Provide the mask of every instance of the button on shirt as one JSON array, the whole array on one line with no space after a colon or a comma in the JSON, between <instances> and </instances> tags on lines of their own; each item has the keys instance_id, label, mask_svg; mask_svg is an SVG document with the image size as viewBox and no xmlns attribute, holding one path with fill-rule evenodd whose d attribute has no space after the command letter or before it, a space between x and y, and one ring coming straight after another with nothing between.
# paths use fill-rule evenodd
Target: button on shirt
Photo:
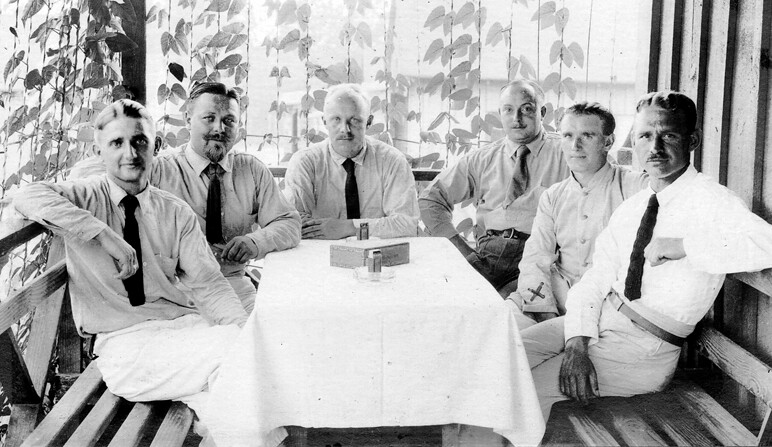
<instances>
[{"instance_id":1,"label":"button on shirt","mask_svg":"<svg viewBox=\"0 0 772 447\"><path fill-rule=\"evenodd\" d=\"M622 167L606 163L591 179L584 188L572 175L547 189L541 198L530 237L526 242L522 259L519 265L520 273L517 292L525 300L522 310L528 312L543 312L564 313L565 291L578 281L591 264L595 238L607 225L613 211L625 200L648 186L648 177L643 172L632 172ZM536 297L533 301L529 301L533 294L528 289L536 290L542 282L543 299ZM553 282L562 288L552 291Z\"/></svg>"},{"instance_id":2,"label":"button on shirt","mask_svg":"<svg viewBox=\"0 0 772 447\"><path fill-rule=\"evenodd\" d=\"M641 298L632 304L662 314L687 325L695 325L711 307L727 273L761 270L772 266L772 226L748 210L743 201L732 192L690 166L685 173L657 194L659 210L653 238L682 238L686 256L679 260L669 261L654 268L646 261L642 277ZM620 205L611 217L608 226L597 238L592 266L568 294L565 333L566 340L576 336L587 336L598 340L601 304L612 289L623 296L630 255L641 219L653 190L646 188Z\"/></svg>"},{"instance_id":3,"label":"button on shirt","mask_svg":"<svg viewBox=\"0 0 772 447\"><path fill-rule=\"evenodd\" d=\"M268 168L254 156L230 151L219 163L224 171L221 180L221 189L224 200L221 205L223 235L226 243L235 237L245 235L254 241L259 249L258 257L262 258L269 252L295 247L300 241L300 219L298 213L285 199ZM206 209L209 181L206 171L210 160L199 155L190 148L182 150L163 152L156 157L150 177L151 184L180 198L189 204L197 216L202 230L206 233ZM224 261L218 257L224 276L243 276L245 263ZM260 226L253 230L255 224Z\"/></svg>"},{"instance_id":4,"label":"button on shirt","mask_svg":"<svg viewBox=\"0 0 772 447\"><path fill-rule=\"evenodd\" d=\"M455 204L471 199L475 201L477 234L484 234L485 230L501 230L512 228L530 234L540 195L550 186L568 177L569 170L559 146L560 136L554 133L547 133L543 128L540 136L526 145L531 152L526 158L529 177L528 190L504 209L508 188L514 175L515 163L514 157L519 144L512 143L507 137L466 154L458 160L456 164L445 169L420 195L421 218L432 236L452 237L458 234L452 222L452 211Z\"/></svg>"},{"instance_id":5,"label":"button on shirt","mask_svg":"<svg viewBox=\"0 0 772 447\"><path fill-rule=\"evenodd\" d=\"M118 271L112 259L94 238L107 226L120 235L125 221L123 206L119 205L126 192L103 175L73 182L35 183L25 186L15 196L13 204L21 214L46 226L65 239L69 286L75 323L81 334L95 334L115 331L149 320L171 320L190 313L200 313L208 320L217 324L244 324L247 315L228 282L223 277L195 218L188 205L170 194L150 186L136 196L139 202L136 214L142 243L145 304L135 307L130 304L122 281L114 277ZM176 286L178 281L190 290L190 296L184 295ZM189 297L195 304L196 309L189 304Z\"/></svg>"},{"instance_id":6,"label":"button on shirt","mask_svg":"<svg viewBox=\"0 0 772 447\"><path fill-rule=\"evenodd\" d=\"M380 141L367 137L365 141L365 148L354 158L356 179L359 192L360 214L362 218L352 220L357 228L364 221L369 224L370 235L384 238L416 236L419 214L414 176L405 156L399 150ZM345 192L346 172L342 165L346 158L335 152L327 139L295 154L290 161L285 178L285 193L304 218L324 218L347 219Z\"/></svg>"}]
</instances>

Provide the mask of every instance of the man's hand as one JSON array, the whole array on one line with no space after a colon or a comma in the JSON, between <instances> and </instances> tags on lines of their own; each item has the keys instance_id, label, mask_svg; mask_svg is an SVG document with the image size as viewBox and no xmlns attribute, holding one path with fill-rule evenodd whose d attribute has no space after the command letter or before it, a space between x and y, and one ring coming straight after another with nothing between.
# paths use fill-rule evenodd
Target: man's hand
<instances>
[{"instance_id":1,"label":"man's hand","mask_svg":"<svg viewBox=\"0 0 772 447\"><path fill-rule=\"evenodd\" d=\"M683 242L683 238L654 238L644 250L644 256L649 262L651 266L657 266L665 263L671 260L676 260L684 258L686 254L684 250Z\"/></svg>"},{"instance_id":2,"label":"man's hand","mask_svg":"<svg viewBox=\"0 0 772 447\"><path fill-rule=\"evenodd\" d=\"M356 234L356 228L353 223L354 220L326 218L317 218L308 220L302 224L302 238L307 239L325 239L332 240L345 238Z\"/></svg>"},{"instance_id":3,"label":"man's hand","mask_svg":"<svg viewBox=\"0 0 772 447\"><path fill-rule=\"evenodd\" d=\"M561 393L581 402L583 404L587 404L590 398L599 397L598 385L596 372L588 353L588 347L589 337L576 336L566 341L565 354L561 367L559 375L559 384Z\"/></svg>"},{"instance_id":4,"label":"man's hand","mask_svg":"<svg viewBox=\"0 0 772 447\"><path fill-rule=\"evenodd\" d=\"M471 254L475 252L464 239L460 234L458 234L450 238L450 240L457 248L461 252L464 257L468 257Z\"/></svg>"},{"instance_id":5,"label":"man's hand","mask_svg":"<svg viewBox=\"0 0 772 447\"><path fill-rule=\"evenodd\" d=\"M113 259L118 272L114 277L118 279L123 280L132 276L138 271L139 267L136 252L132 246L110 228L104 228L95 238L105 250Z\"/></svg>"},{"instance_id":6,"label":"man's hand","mask_svg":"<svg viewBox=\"0 0 772 447\"><path fill-rule=\"evenodd\" d=\"M259 250L255 242L250 238L246 236L237 236L228 242L223 248L221 256L224 260L235 262L243 263L258 256Z\"/></svg>"}]
</instances>

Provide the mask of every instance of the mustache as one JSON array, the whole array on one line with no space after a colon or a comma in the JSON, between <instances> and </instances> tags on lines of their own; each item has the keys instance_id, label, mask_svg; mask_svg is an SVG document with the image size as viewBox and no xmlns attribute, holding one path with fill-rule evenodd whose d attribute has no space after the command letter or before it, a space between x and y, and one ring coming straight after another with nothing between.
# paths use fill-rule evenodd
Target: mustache
<instances>
[{"instance_id":1,"label":"mustache","mask_svg":"<svg viewBox=\"0 0 772 447\"><path fill-rule=\"evenodd\" d=\"M230 134L220 133L222 134L210 134L204 135L204 139L208 141L212 141L223 142L223 143L228 142L232 140L232 136L228 135Z\"/></svg>"}]
</instances>

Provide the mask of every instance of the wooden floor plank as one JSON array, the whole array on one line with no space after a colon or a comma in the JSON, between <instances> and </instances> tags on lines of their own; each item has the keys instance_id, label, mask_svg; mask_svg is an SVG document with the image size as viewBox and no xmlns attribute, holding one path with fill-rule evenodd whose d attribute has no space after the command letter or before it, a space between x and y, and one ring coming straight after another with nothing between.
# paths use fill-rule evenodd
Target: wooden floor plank
<instances>
[{"instance_id":1,"label":"wooden floor plank","mask_svg":"<svg viewBox=\"0 0 772 447\"><path fill-rule=\"evenodd\" d=\"M756 437L707 393L696 385L685 383L680 391L676 395L686 409L691 412L722 445L756 445Z\"/></svg>"},{"instance_id":2,"label":"wooden floor plank","mask_svg":"<svg viewBox=\"0 0 772 447\"><path fill-rule=\"evenodd\" d=\"M575 413L567 416L573 427L574 431L583 444L590 446L596 445L611 446L619 446L619 444L610 432L602 425L594 421L585 414Z\"/></svg>"},{"instance_id":3,"label":"wooden floor plank","mask_svg":"<svg viewBox=\"0 0 772 447\"><path fill-rule=\"evenodd\" d=\"M54 407L22 445L24 447L39 447L51 445L55 442L57 437L83 409L91 397L97 393L103 385L102 376L95 363L92 363L73 384L66 394Z\"/></svg>"},{"instance_id":4,"label":"wooden floor plank","mask_svg":"<svg viewBox=\"0 0 772 447\"><path fill-rule=\"evenodd\" d=\"M97 442L104 431L108 426L117 412L121 399L106 389L96 404L65 444L64 447L93 447Z\"/></svg>"},{"instance_id":5,"label":"wooden floor plank","mask_svg":"<svg viewBox=\"0 0 772 447\"><path fill-rule=\"evenodd\" d=\"M150 447L177 447L181 446L187 435L193 420L193 412L184 404L180 402L174 402L170 407Z\"/></svg>"},{"instance_id":6,"label":"wooden floor plank","mask_svg":"<svg viewBox=\"0 0 772 447\"><path fill-rule=\"evenodd\" d=\"M157 412L154 411L156 405L149 403L135 403L130 413L123 422L115 435L112 439L108 447L136 447L142 439L145 428L150 420Z\"/></svg>"}]
</instances>

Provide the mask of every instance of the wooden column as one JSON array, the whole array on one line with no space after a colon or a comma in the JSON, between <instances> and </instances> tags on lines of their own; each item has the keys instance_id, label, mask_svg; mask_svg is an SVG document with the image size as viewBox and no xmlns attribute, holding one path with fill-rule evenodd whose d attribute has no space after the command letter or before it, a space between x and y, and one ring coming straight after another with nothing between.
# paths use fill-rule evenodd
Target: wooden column
<instances>
[{"instance_id":1,"label":"wooden column","mask_svg":"<svg viewBox=\"0 0 772 447\"><path fill-rule=\"evenodd\" d=\"M146 105L146 78L147 56L146 33L145 15L146 13L146 4L145 0L126 0L124 5L133 7L135 14L138 19L135 23L127 24L123 26L127 36L139 46L133 51L127 51L122 53L122 65L121 69L125 87L131 91L135 96L135 100Z\"/></svg>"}]
</instances>

